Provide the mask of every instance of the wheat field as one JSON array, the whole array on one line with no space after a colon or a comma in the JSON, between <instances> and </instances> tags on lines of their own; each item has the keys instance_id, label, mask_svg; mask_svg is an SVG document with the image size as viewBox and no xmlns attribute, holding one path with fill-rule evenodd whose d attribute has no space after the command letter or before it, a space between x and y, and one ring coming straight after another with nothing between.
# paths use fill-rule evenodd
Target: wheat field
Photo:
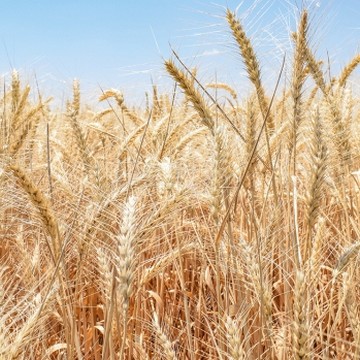
<instances>
[{"instance_id":1,"label":"wheat field","mask_svg":"<svg viewBox=\"0 0 360 360\"><path fill-rule=\"evenodd\" d=\"M73 81L73 94L64 111L52 110L51 99L23 82L14 70L0 98L1 127L0 143L1 213L0 234L0 359L224 359L360 359L359 269L360 179L360 123L359 98L353 93L350 80L360 61L360 55L355 56L339 73L330 78L326 72L326 59L319 59L309 45L309 13L303 10L292 33L293 51L284 61L292 67L285 73L282 67L272 89L265 88L256 51L239 17L228 9L224 17L229 31L229 42L235 46L252 85L250 94L239 94L227 84L200 82L195 69L188 66L177 52L164 62L164 70L173 81L173 92L163 93L154 85L145 107L132 107L120 91L113 89L98 92L102 108L82 102L80 82Z\"/></svg>"}]
</instances>

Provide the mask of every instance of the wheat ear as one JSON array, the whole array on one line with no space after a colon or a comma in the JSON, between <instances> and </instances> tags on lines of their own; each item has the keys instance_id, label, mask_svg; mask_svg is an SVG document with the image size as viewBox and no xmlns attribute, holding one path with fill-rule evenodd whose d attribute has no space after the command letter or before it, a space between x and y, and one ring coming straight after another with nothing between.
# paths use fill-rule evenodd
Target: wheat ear
<instances>
[{"instance_id":1,"label":"wheat ear","mask_svg":"<svg viewBox=\"0 0 360 360\"><path fill-rule=\"evenodd\" d=\"M167 71L179 85L183 91L188 101L190 101L200 117L204 125L207 126L212 133L214 132L214 122L210 111L201 95L198 91L194 86L193 82L179 69L176 66L172 60L165 60L165 67Z\"/></svg>"},{"instance_id":2,"label":"wheat ear","mask_svg":"<svg viewBox=\"0 0 360 360\"><path fill-rule=\"evenodd\" d=\"M214 145L215 149L214 153L215 159L214 174L214 178L212 194L213 199L212 204L212 214L216 223L218 222L221 212L222 204L226 205L228 201L229 189L232 174L231 171L230 166L232 162L231 156L229 150L229 141L227 132L225 126L219 126L215 128L214 135Z\"/></svg>"},{"instance_id":3,"label":"wheat ear","mask_svg":"<svg viewBox=\"0 0 360 360\"><path fill-rule=\"evenodd\" d=\"M44 110L45 105L52 99L48 99L45 103L40 103L35 106L31 108L22 121L23 127L21 131L14 131L14 140L11 142L9 150L11 156L14 157L18 152L24 143L27 138L35 135L36 130L41 118L38 113ZM33 147L33 144L30 145L30 151ZM34 116L39 115L36 117Z\"/></svg>"},{"instance_id":4,"label":"wheat ear","mask_svg":"<svg viewBox=\"0 0 360 360\"><path fill-rule=\"evenodd\" d=\"M162 112L162 108L161 104L162 102L160 98L158 93L158 89L156 85L153 85L152 90L153 90L153 94L152 119L155 120L156 120L161 117Z\"/></svg>"},{"instance_id":5,"label":"wheat ear","mask_svg":"<svg viewBox=\"0 0 360 360\"><path fill-rule=\"evenodd\" d=\"M297 271L295 280L294 319L293 344L294 355L295 359L299 360L303 360L310 359L309 337L308 333L309 329L307 317L308 317L308 311L306 291L306 281L304 273L300 271Z\"/></svg>"},{"instance_id":6,"label":"wheat ear","mask_svg":"<svg viewBox=\"0 0 360 360\"><path fill-rule=\"evenodd\" d=\"M265 118L266 114L267 114L269 105L265 95L265 91L262 84L261 79L260 66L256 55L249 38L247 36L240 21L236 18L235 14L228 9L226 13L226 17L234 38L238 45L245 64L248 75L250 80L255 87L258 100L263 117ZM270 113L267 118L267 129L272 133L275 127L274 120Z\"/></svg>"},{"instance_id":7,"label":"wheat ear","mask_svg":"<svg viewBox=\"0 0 360 360\"><path fill-rule=\"evenodd\" d=\"M229 316L228 315L226 320L225 325L227 332L226 337L227 335L227 340L229 348L229 352L232 360L243 360L247 359L246 354L243 348L241 338L241 333L242 329L239 326L238 321L234 320Z\"/></svg>"},{"instance_id":8,"label":"wheat ear","mask_svg":"<svg viewBox=\"0 0 360 360\"><path fill-rule=\"evenodd\" d=\"M347 312L348 319L352 328L352 331L355 339L360 335L359 333L360 329L359 315L357 307L357 302L355 285L355 281L353 274L353 268L351 270L343 274L343 290L345 297L345 304Z\"/></svg>"},{"instance_id":9,"label":"wheat ear","mask_svg":"<svg viewBox=\"0 0 360 360\"><path fill-rule=\"evenodd\" d=\"M237 99L237 94L235 90L232 87L225 83L210 83L205 86L208 88L221 89L227 91L236 102Z\"/></svg>"},{"instance_id":10,"label":"wheat ear","mask_svg":"<svg viewBox=\"0 0 360 360\"><path fill-rule=\"evenodd\" d=\"M19 166L13 164L9 166L12 172L18 180L22 188L25 190L34 206L38 209L41 219L50 236L52 240L52 247L49 245L49 249L55 263L60 253L60 237L58 224L54 215L51 209L49 202L41 191L33 182L30 178Z\"/></svg>"},{"instance_id":11,"label":"wheat ear","mask_svg":"<svg viewBox=\"0 0 360 360\"><path fill-rule=\"evenodd\" d=\"M120 228L120 232L117 238L117 255L115 263L116 273L116 281L117 279L119 298L122 302L123 316L123 339L121 347L121 354L120 358L123 358L126 340L126 336L127 332L129 303L132 292L133 279L135 270L134 268L135 260L134 256L136 223L136 199L134 196L130 196L124 206L123 213L123 220Z\"/></svg>"},{"instance_id":12,"label":"wheat ear","mask_svg":"<svg viewBox=\"0 0 360 360\"><path fill-rule=\"evenodd\" d=\"M92 163L92 159L90 158L85 139L85 136L82 130L78 119L80 112L80 86L78 81L74 79L73 86L73 99L72 103L68 107L68 112L67 114L70 120L71 125L76 139L76 144L80 152L81 157L87 173L89 173L91 168Z\"/></svg>"},{"instance_id":13,"label":"wheat ear","mask_svg":"<svg viewBox=\"0 0 360 360\"><path fill-rule=\"evenodd\" d=\"M167 335L164 332L160 325L158 316L156 312L154 312L153 317L153 325L155 329L157 337L163 349L164 353L165 356L167 360L177 360L176 354L174 350L171 342Z\"/></svg>"},{"instance_id":14,"label":"wheat ear","mask_svg":"<svg viewBox=\"0 0 360 360\"><path fill-rule=\"evenodd\" d=\"M130 196L124 207L123 217L123 221L121 226L120 233L117 238L118 251L116 264L117 268L117 279L123 304L124 311L127 311L129 304L129 299L132 291L131 286L134 273L134 250L136 219L136 197Z\"/></svg>"},{"instance_id":15,"label":"wheat ear","mask_svg":"<svg viewBox=\"0 0 360 360\"><path fill-rule=\"evenodd\" d=\"M11 99L12 107L12 111L14 114L17 108L18 108L18 104L20 100L20 91L21 93L20 87L20 83L19 74L17 70L13 70L12 73L11 92Z\"/></svg>"},{"instance_id":16,"label":"wheat ear","mask_svg":"<svg viewBox=\"0 0 360 360\"><path fill-rule=\"evenodd\" d=\"M305 259L307 259L311 252L311 241L313 229L318 220L319 214L319 210L321 202L321 198L323 197L323 190L325 182L325 174L327 166L328 151L325 145L322 126L320 119L319 109L315 108L313 116L313 133L314 135L311 144L311 158L310 162L311 166L310 170L311 174L311 177L309 189L306 199L306 207L307 235L307 240L305 254Z\"/></svg>"},{"instance_id":17,"label":"wheat ear","mask_svg":"<svg viewBox=\"0 0 360 360\"><path fill-rule=\"evenodd\" d=\"M132 111L126 106L123 94L118 90L114 89L111 89L106 91L99 97L99 102L104 101L110 98L114 98L117 104L121 110L136 126L140 126L144 124L144 122Z\"/></svg>"},{"instance_id":18,"label":"wheat ear","mask_svg":"<svg viewBox=\"0 0 360 360\"><path fill-rule=\"evenodd\" d=\"M290 153L293 152L294 166L293 170L295 175L296 169L296 151L297 147L298 131L302 118L302 90L305 78L304 62L306 45L306 38L308 27L308 14L305 10L301 16L298 28L297 34L295 37L295 48L293 64L293 68L291 88L291 93L293 101L292 118L292 128L290 136L290 144L289 142Z\"/></svg>"},{"instance_id":19,"label":"wheat ear","mask_svg":"<svg viewBox=\"0 0 360 360\"><path fill-rule=\"evenodd\" d=\"M358 254L360 250L360 242L358 242L346 248L339 258L336 266L334 270L333 278L336 279L339 274L343 272L348 265L355 259Z\"/></svg>"},{"instance_id":20,"label":"wheat ear","mask_svg":"<svg viewBox=\"0 0 360 360\"><path fill-rule=\"evenodd\" d=\"M314 55L308 46L306 44L305 51L305 56L308 67L316 84L320 90L324 93L325 96L327 96L328 92L323 73L320 67L320 62L316 61Z\"/></svg>"},{"instance_id":21,"label":"wheat ear","mask_svg":"<svg viewBox=\"0 0 360 360\"><path fill-rule=\"evenodd\" d=\"M252 96L247 103L246 112L246 143L245 147L246 153L246 159L250 159L254 148L256 143L256 134L257 116L252 99L254 98ZM253 184L254 174L253 170L258 158L254 155L254 159L249 169L248 182L249 184Z\"/></svg>"},{"instance_id":22,"label":"wheat ear","mask_svg":"<svg viewBox=\"0 0 360 360\"><path fill-rule=\"evenodd\" d=\"M349 77L355 69L360 63L360 54L359 54L355 56L351 61L342 71L339 77L338 82L340 87L344 87Z\"/></svg>"},{"instance_id":23,"label":"wheat ear","mask_svg":"<svg viewBox=\"0 0 360 360\"><path fill-rule=\"evenodd\" d=\"M14 120L18 119L21 114L23 111L26 105L30 91L30 87L28 84L23 91L22 95L21 96L18 101L17 107L15 111L13 116Z\"/></svg>"}]
</instances>

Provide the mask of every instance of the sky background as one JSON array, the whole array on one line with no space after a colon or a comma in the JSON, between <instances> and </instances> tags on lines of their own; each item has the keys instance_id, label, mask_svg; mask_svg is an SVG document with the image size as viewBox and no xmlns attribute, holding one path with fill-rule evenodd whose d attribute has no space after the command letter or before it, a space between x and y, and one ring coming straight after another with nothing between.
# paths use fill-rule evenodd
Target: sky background
<instances>
[{"instance_id":1,"label":"sky background","mask_svg":"<svg viewBox=\"0 0 360 360\"><path fill-rule=\"evenodd\" d=\"M137 0L130 1L116 0L65 0L61 1L39 0L0 0L2 13L0 24L0 73L8 78L11 69L18 69L26 81L34 82L35 74L42 90L58 97L68 97L73 77L79 79L85 96L90 99L98 96L102 88L118 88L135 102L141 101L143 93L155 83L165 90L170 81L163 69L163 59L170 56L170 44L189 66L199 66L201 80L207 82L215 80L227 82L239 90L246 88L247 82L243 65L225 22L224 13L226 6L236 11L252 41L261 61L264 80L270 87L279 69L283 53L292 51L288 33L296 28L296 16L303 3L311 9L311 32L310 41L319 57L329 56L332 63L331 71L336 74L359 50L360 40L360 0L296 0L264 0L252 1L218 0L212 1L192 0Z\"/></svg>"}]
</instances>

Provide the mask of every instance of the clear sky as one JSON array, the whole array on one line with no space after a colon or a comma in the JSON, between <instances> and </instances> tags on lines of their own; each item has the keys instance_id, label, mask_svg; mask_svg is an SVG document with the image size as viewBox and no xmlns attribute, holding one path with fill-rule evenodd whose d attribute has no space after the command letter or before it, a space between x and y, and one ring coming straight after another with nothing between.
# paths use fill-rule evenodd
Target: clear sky
<instances>
[{"instance_id":1,"label":"clear sky","mask_svg":"<svg viewBox=\"0 0 360 360\"><path fill-rule=\"evenodd\" d=\"M169 42L189 64L201 66L203 79L210 81L216 77L220 81L228 81L234 85L245 81L243 67L223 18L225 6L237 11L252 39L262 62L264 76L275 76L283 52L291 47L288 34L295 26L294 15L303 2L313 10L311 39L319 56L323 56L327 50L336 67L342 67L360 48L360 0L216 0L212 1L196 0L61 0L1 0L0 43L0 72L5 75L13 68L19 69L26 79L33 79L35 73L42 88L55 94L66 93L71 87L71 80L76 77L88 93L99 94L99 86L105 88L114 87L132 94L143 92L150 87L152 81L161 84L166 77L162 67L162 57L169 57Z\"/></svg>"}]
</instances>

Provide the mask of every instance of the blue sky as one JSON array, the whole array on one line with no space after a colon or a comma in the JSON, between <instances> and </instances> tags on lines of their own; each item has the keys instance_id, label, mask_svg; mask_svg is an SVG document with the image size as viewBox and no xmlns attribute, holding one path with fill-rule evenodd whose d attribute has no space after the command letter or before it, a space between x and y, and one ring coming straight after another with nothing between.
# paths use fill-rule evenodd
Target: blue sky
<instances>
[{"instance_id":1,"label":"blue sky","mask_svg":"<svg viewBox=\"0 0 360 360\"><path fill-rule=\"evenodd\" d=\"M0 23L0 72L5 75L13 68L19 69L22 75L31 82L35 73L42 89L55 94L67 93L71 86L71 78L79 78L85 92L98 96L100 86L104 88L114 87L132 94L140 94L150 87L152 81L159 84L166 83L166 76L162 67L162 57L169 57L169 42L190 65L198 65L202 69L201 76L204 81L211 81L216 78L220 81L228 81L235 86L246 82L243 67L224 20L224 6L236 9L252 39L261 60L265 79L275 77L283 52L291 48L288 34L295 26L294 17L299 6L303 3L308 4L312 10L312 24L311 41L320 56L324 56L328 50L335 72L360 49L360 0L256 0L217 0L213 2L200 0L135 0L131 1L113 0L65 0L61 1L39 0L1 0L2 17Z\"/></svg>"}]
</instances>

